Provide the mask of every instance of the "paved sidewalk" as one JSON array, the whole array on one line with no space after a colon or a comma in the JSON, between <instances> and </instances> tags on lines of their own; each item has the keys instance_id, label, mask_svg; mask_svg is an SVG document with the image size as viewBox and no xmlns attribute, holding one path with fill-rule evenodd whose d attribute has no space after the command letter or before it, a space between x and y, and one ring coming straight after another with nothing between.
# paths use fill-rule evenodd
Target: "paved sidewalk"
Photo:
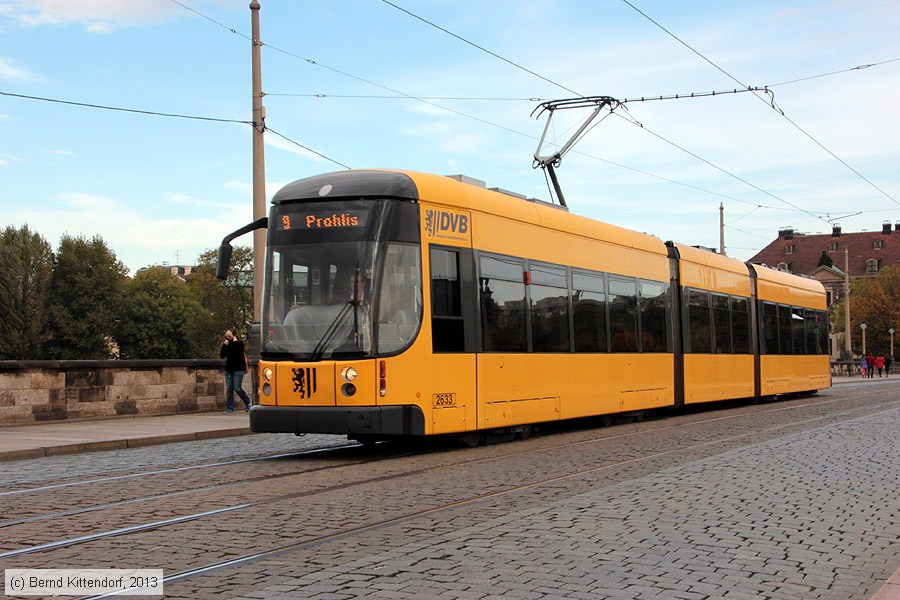
<instances>
[{"instance_id":1,"label":"paved sidewalk","mask_svg":"<svg viewBox=\"0 0 900 600\"><path fill-rule=\"evenodd\" d=\"M157 416L123 417L101 420L65 421L31 425L0 427L0 461L100 450L122 449L184 441L244 435L250 435L248 415L242 411L237 411L232 414L212 413L199 413Z\"/></svg>"}]
</instances>

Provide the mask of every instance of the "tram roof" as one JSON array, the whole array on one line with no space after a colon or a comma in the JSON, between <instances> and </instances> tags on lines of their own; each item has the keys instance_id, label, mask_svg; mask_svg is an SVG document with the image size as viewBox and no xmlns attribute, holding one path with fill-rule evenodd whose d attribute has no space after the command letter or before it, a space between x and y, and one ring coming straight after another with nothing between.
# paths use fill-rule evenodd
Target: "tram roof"
<instances>
[{"instance_id":1,"label":"tram roof","mask_svg":"<svg viewBox=\"0 0 900 600\"><path fill-rule=\"evenodd\" d=\"M666 255L666 246L660 238L570 213L567 209L538 200L530 199L445 176L416 172L404 171L415 183L421 201L442 205L452 208L487 213L592 239L597 239L661 255Z\"/></svg>"}]
</instances>

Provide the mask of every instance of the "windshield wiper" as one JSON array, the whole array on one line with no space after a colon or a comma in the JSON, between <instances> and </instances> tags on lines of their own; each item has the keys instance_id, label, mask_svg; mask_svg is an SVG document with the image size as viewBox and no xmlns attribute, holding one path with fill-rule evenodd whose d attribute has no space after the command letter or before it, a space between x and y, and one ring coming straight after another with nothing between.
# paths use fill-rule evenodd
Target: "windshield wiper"
<instances>
[{"instance_id":1,"label":"windshield wiper","mask_svg":"<svg viewBox=\"0 0 900 600\"><path fill-rule=\"evenodd\" d=\"M349 309L355 304L352 300L342 306L341 310L336 316L327 329L325 333L314 349L310 357L310 361L317 361L321 359L328 345L337 334L344 320L349 313Z\"/></svg>"}]
</instances>

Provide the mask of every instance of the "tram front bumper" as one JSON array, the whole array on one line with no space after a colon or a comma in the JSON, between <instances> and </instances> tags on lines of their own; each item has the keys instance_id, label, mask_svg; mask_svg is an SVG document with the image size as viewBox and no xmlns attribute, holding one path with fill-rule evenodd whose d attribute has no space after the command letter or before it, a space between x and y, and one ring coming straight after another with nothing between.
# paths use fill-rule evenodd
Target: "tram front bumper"
<instances>
[{"instance_id":1,"label":"tram front bumper","mask_svg":"<svg viewBox=\"0 0 900 600\"><path fill-rule=\"evenodd\" d=\"M250 428L253 433L315 433L352 435L361 434L384 435L425 435L425 423L424 414L420 407L413 405L366 407L295 407L256 405L250 410Z\"/></svg>"}]
</instances>

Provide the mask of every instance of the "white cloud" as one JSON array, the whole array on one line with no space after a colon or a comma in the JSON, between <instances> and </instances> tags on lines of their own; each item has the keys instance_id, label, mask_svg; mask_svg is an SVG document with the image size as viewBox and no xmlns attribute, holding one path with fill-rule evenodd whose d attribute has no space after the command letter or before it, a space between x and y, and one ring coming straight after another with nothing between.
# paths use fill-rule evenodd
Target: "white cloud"
<instances>
[{"instance_id":1,"label":"white cloud","mask_svg":"<svg viewBox=\"0 0 900 600\"><path fill-rule=\"evenodd\" d=\"M41 234L55 247L62 235L91 237L99 235L133 274L141 267L164 262L187 264L194 262L199 254L208 249L217 247L223 236L250 221L252 212L250 206L237 203L215 204L217 211L207 210L204 218L156 217L149 208L134 208L116 198L84 193L70 193L58 196L55 201L38 208L27 206L9 211L5 216L7 223L39 225ZM191 200L189 195L170 194L169 198L178 197Z\"/></svg>"},{"instance_id":2,"label":"white cloud","mask_svg":"<svg viewBox=\"0 0 900 600\"><path fill-rule=\"evenodd\" d=\"M26 27L61 26L81 23L89 33L107 34L122 28L158 24L185 18L197 17L197 15L173 3L154 0L12 0L2 6L0 17ZM214 4L225 6L236 7L237 3L232 0L217 0Z\"/></svg>"},{"instance_id":3,"label":"white cloud","mask_svg":"<svg viewBox=\"0 0 900 600\"><path fill-rule=\"evenodd\" d=\"M0 80L14 82L32 82L40 80L40 77L24 68L16 65L14 61L8 58L0 56Z\"/></svg>"},{"instance_id":4,"label":"white cloud","mask_svg":"<svg viewBox=\"0 0 900 600\"><path fill-rule=\"evenodd\" d=\"M12 161L18 162L23 160L23 159L14 155L0 153L0 167L5 167L9 165Z\"/></svg>"}]
</instances>

